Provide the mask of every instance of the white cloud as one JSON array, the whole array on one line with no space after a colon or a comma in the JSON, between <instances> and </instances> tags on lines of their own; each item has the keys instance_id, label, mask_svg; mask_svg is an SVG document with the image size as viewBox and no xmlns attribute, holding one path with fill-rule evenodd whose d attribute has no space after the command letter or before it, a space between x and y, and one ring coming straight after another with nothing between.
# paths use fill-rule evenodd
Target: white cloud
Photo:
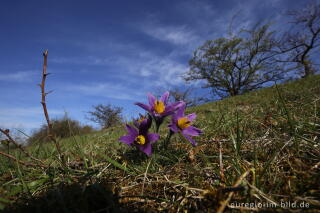
<instances>
[{"instance_id":1,"label":"white cloud","mask_svg":"<svg viewBox=\"0 0 320 213\"><path fill-rule=\"evenodd\" d=\"M20 72L10 73L1 73L0 76L0 81L5 81L22 82L28 82L33 80L36 75L36 72L34 71L18 71Z\"/></svg>"},{"instance_id":2,"label":"white cloud","mask_svg":"<svg viewBox=\"0 0 320 213\"><path fill-rule=\"evenodd\" d=\"M21 128L25 129L30 130L34 128L39 128L42 123L44 123L45 119L45 118L43 114L43 109L40 107L13 108L1 107L0 110L0 127L5 128ZM49 114L52 115L63 115L64 113L63 111L57 110L49 110Z\"/></svg>"},{"instance_id":3,"label":"white cloud","mask_svg":"<svg viewBox=\"0 0 320 213\"><path fill-rule=\"evenodd\" d=\"M39 128L41 126L42 122L36 121L29 121L23 120L16 118L18 119L10 119L10 121L6 121L6 119L4 122L0 120L0 128L7 129L24 129L28 131L28 132L33 129Z\"/></svg>"},{"instance_id":4,"label":"white cloud","mask_svg":"<svg viewBox=\"0 0 320 213\"><path fill-rule=\"evenodd\" d=\"M43 109L40 107L31 107L27 108L0 108L0 117L8 116L9 115L13 115L18 117L19 116L28 116L43 115ZM50 114L59 115L57 114L62 114L64 113L58 110L50 110Z\"/></svg>"},{"instance_id":5,"label":"white cloud","mask_svg":"<svg viewBox=\"0 0 320 213\"><path fill-rule=\"evenodd\" d=\"M184 45L188 44L193 43L198 39L198 36L194 34L194 32L186 27L187 26L156 26L155 22L148 25L143 27L142 26L142 31L152 37L160 40L169 42L176 45Z\"/></svg>"},{"instance_id":6,"label":"white cloud","mask_svg":"<svg viewBox=\"0 0 320 213\"><path fill-rule=\"evenodd\" d=\"M166 56L160 56L154 53L148 51L136 50L140 53L136 57L124 56L119 56L116 61L112 61L115 65L120 67L127 72L125 73L118 74L120 81L127 81L129 85L133 81L137 82L141 82L142 87L138 90L147 89L151 89L155 86L161 85L163 87L177 86L184 83L182 76L189 69L186 63L181 62L176 59L176 54L170 54Z\"/></svg>"},{"instance_id":7,"label":"white cloud","mask_svg":"<svg viewBox=\"0 0 320 213\"><path fill-rule=\"evenodd\" d=\"M136 100L143 95L140 90L136 90L133 88L127 87L130 85L111 83L91 83L89 84L78 85L76 84L70 85L65 87L66 90L71 91L75 93L87 95L97 96L110 98L114 99L125 100Z\"/></svg>"},{"instance_id":8,"label":"white cloud","mask_svg":"<svg viewBox=\"0 0 320 213\"><path fill-rule=\"evenodd\" d=\"M71 85L64 87L69 90L76 91L86 95L96 95L104 97L108 97L118 99L122 99L133 100L136 95L128 94L130 95L122 95L132 91L132 85L136 85L138 81L142 83L138 88L134 88L134 91L145 92L144 90L149 90L156 86L169 87L175 85L180 85L184 83L183 79L181 77L188 69L187 64L176 60L178 54L175 52L166 56L160 56L151 51L144 51L142 48L136 47L137 54L133 56L129 54L116 55L112 61L109 56L101 57L91 57L98 63L109 67L103 72L96 73L96 75L107 75L112 77L116 83L97 82L93 83L89 83L82 85ZM71 58L66 58L60 61L62 63L67 61L76 63L77 61L82 63L89 62L84 59L75 61Z\"/></svg>"},{"instance_id":9,"label":"white cloud","mask_svg":"<svg viewBox=\"0 0 320 213\"><path fill-rule=\"evenodd\" d=\"M181 63L175 61L169 58L161 58L155 57L153 58L148 60L143 64L141 66L140 70L136 70L141 73L139 74L142 76L151 76L152 80L151 84L158 86L165 86L163 87L169 86L178 85L183 83L183 79L181 78L182 74L188 71L188 67L185 65Z\"/></svg>"},{"instance_id":10,"label":"white cloud","mask_svg":"<svg viewBox=\"0 0 320 213\"><path fill-rule=\"evenodd\" d=\"M133 58L126 56L121 56L115 61L109 62L125 71L121 73L114 72L115 76L112 83L110 82L93 82L85 84L73 84L64 86L64 89L81 95L98 96L121 100L133 100L135 101L145 96L148 91L153 91L157 88L169 88L173 86L178 86L185 83L181 76L188 70L188 66L173 59L170 56L166 57L161 57L151 53L142 53L141 50L139 55L137 58Z\"/></svg>"},{"instance_id":11,"label":"white cloud","mask_svg":"<svg viewBox=\"0 0 320 213\"><path fill-rule=\"evenodd\" d=\"M59 64L76 64L93 65L105 65L108 63L108 59L106 58L101 58L94 56L88 56L84 57L57 57L50 59L50 63L51 62Z\"/></svg>"}]
</instances>

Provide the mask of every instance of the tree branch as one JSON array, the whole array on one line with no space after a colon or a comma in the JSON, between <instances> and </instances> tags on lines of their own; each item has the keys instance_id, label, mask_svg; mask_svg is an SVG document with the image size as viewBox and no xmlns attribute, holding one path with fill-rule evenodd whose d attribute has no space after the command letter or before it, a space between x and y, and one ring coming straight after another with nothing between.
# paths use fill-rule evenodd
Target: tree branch
<instances>
[{"instance_id":1,"label":"tree branch","mask_svg":"<svg viewBox=\"0 0 320 213\"><path fill-rule=\"evenodd\" d=\"M0 128L0 132L1 132L8 138L11 143L12 143L18 148L27 156L33 160L41 163L42 164L44 163L40 160L34 157L28 152L20 145L11 137L8 130L4 130Z\"/></svg>"},{"instance_id":2,"label":"tree branch","mask_svg":"<svg viewBox=\"0 0 320 213\"><path fill-rule=\"evenodd\" d=\"M53 132L52 131L52 125L50 122L49 115L47 110L46 101L46 95L50 93L51 92L46 93L45 90L45 83L47 75L49 75L49 73L47 73L47 62L48 50L45 50L43 54L44 59L42 76L42 80L40 85L41 89L41 93L42 97L41 102L48 127L48 134L49 138L53 141L56 147L57 151L59 155L60 161L61 159L63 163L64 161L64 159L61 150L59 142L57 141L55 136Z\"/></svg>"}]
</instances>

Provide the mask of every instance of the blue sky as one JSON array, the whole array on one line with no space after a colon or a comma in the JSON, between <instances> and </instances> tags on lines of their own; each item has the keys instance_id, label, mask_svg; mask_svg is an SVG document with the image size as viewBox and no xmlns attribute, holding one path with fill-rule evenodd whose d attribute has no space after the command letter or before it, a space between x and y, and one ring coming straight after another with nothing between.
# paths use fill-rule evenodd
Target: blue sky
<instances>
[{"instance_id":1,"label":"blue sky","mask_svg":"<svg viewBox=\"0 0 320 213\"><path fill-rule=\"evenodd\" d=\"M48 64L48 72L52 73L47 80L47 90L55 90L46 98L50 116L54 118L63 116L66 111L69 116L82 122L90 124L85 118L85 112L91 110L92 105L101 104L111 104L123 107L127 119L142 111L132 104L136 101L147 102L146 93L164 90L175 87L188 87L201 88L201 83L187 85L181 77L188 69L188 61L191 57L193 51L207 40L221 37L226 35L232 17L237 14L233 27L234 32L243 27L250 27L258 21L267 20L275 22L274 29L280 30L287 21L282 14L287 10L301 8L309 1L293 0L191 0L171 1L165 0L157 1L147 0L141 1L119 0L115 1L99 0L58 0L54 1L38 0L3 0L0 7L0 86L1 90L0 109L0 128L18 128L28 132L45 122L40 102L40 89L36 84L40 83L43 59L41 54L45 49L49 49Z\"/></svg>"}]
</instances>

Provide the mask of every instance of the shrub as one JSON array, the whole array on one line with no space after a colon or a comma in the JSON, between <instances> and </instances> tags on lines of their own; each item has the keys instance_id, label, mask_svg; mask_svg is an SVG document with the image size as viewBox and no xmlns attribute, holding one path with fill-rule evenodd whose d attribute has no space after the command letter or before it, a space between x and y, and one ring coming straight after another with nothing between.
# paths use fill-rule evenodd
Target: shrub
<instances>
[{"instance_id":1,"label":"shrub","mask_svg":"<svg viewBox=\"0 0 320 213\"><path fill-rule=\"evenodd\" d=\"M62 117L64 118L53 119L51 120L52 126L52 133L58 138L65 138L69 137L73 135L82 135L90 133L94 131L94 130L91 126L87 125L81 125L79 121L73 120L69 118L66 116ZM39 141L43 142L48 141L48 126L44 123L38 130L34 131L30 138L28 140L29 143L37 142Z\"/></svg>"}]
</instances>

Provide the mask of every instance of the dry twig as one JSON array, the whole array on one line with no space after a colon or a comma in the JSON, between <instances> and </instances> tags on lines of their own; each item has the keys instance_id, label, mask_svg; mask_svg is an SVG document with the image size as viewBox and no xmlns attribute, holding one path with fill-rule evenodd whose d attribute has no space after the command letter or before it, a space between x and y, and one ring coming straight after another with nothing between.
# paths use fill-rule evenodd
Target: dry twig
<instances>
[{"instance_id":1,"label":"dry twig","mask_svg":"<svg viewBox=\"0 0 320 213\"><path fill-rule=\"evenodd\" d=\"M141 194L143 195L144 193L145 182L147 178L147 176L148 170L152 160L152 158L150 158L150 159L145 172L144 175L143 183L142 188Z\"/></svg>"},{"instance_id":2,"label":"dry twig","mask_svg":"<svg viewBox=\"0 0 320 213\"><path fill-rule=\"evenodd\" d=\"M17 162L22 165L32 167L38 167L45 168L48 167L42 164L35 164L27 162L26 162L19 160L13 156L11 155L0 151L0 155L2 155Z\"/></svg>"},{"instance_id":3,"label":"dry twig","mask_svg":"<svg viewBox=\"0 0 320 213\"><path fill-rule=\"evenodd\" d=\"M224 169L222 157L222 145L220 140L219 142L219 161L220 173L220 177L223 183L225 183Z\"/></svg>"},{"instance_id":4,"label":"dry twig","mask_svg":"<svg viewBox=\"0 0 320 213\"><path fill-rule=\"evenodd\" d=\"M12 143L18 148L27 156L33 160L41 163L42 164L44 163L40 160L34 157L28 152L20 145L11 137L8 130L4 130L0 128L0 132L1 132L8 138L11 143Z\"/></svg>"},{"instance_id":5,"label":"dry twig","mask_svg":"<svg viewBox=\"0 0 320 213\"><path fill-rule=\"evenodd\" d=\"M44 114L47 122L48 128L48 134L49 138L53 141L56 147L57 151L59 155L60 161L61 159L63 163L64 161L63 156L61 150L60 145L52 131L52 125L50 122L49 115L47 110L46 101L46 95L48 95L51 91L46 93L45 90L45 83L47 75L49 75L49 73L47 73L47 62L48 50L45 50L43 54L44 59L42 77L42 81L40 85L42 97L41 103L43 107Z\"/></svg>"},{"instance_id":6,"label":"dry twig","mask_svg":"<svg viewBox=\"0 0 320 213\"><path fill-rule=\"evenodd\" d=\"M222 213L230 201L233 196L235 192L234 193L233 191L229 193L227 199L221 202L221 204L217 211L217 213ZM240 177L233 186L234 187L238 187L244 179L250 172L252 170L249 170L247 171L240 176Z\"/></svg>"}]
</instances>

